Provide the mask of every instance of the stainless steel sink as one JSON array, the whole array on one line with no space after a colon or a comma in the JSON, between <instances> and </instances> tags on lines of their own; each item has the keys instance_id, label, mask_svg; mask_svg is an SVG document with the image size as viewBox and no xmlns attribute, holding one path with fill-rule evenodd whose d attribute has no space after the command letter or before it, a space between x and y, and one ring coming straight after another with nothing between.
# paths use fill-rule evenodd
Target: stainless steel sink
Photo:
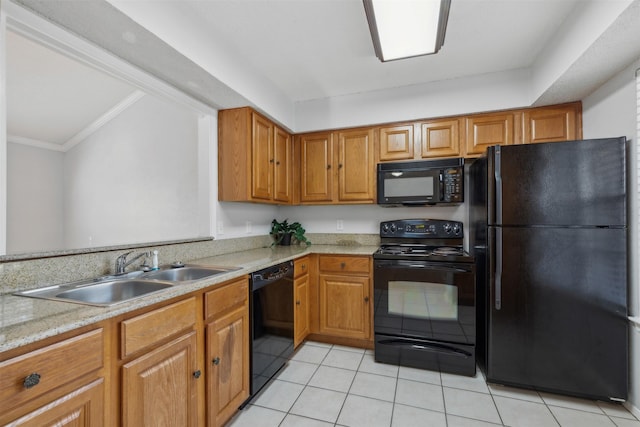
<instances>
[{"instance_id":1,"label":"stainless steel sink","mask_svg":"<svg viewBox=\"0 0 640 427\"><path fill-rule=\"evenodd\" d=\"M223 267L188 264L181 267L148 272L136 271L119 275L110 275L91 280L88 280L13 293L15 295L59 301L63 301L96 306L109 306L124 302L167 289L179 284L202 279L235 270L240 269L233 267Z\"/></svg>"},{"instance_id":2,"label":"stainless steel sink","mask_svg":"<svg viewBox=\"0 0 640 427\"><path fill-rule=\"evenodd\" d=\"M145 273L141 278L146 279L161 280L173 282L185 282L198 280L235 270L238 268L188 265L183 266L185 267L173 268Z\"/></svg>"},{"instance_id":3,"label":"stainless steel sink","mask_svg":"<svg viewBox=\"0 0 640 427\"><path fill-rule=\"evenodd\" d=\"M61 292L55 296L58 299L64 299L89 304L103 306L115 304L126 301L145 295L163 290L171 287L173 285L157 282L138 280L118 280L114 281L109 281L89 286L82 287Z\"/></svg>"},{"instance_id":4,"label":"stainless steel sink","mask_svg":"<svg viewBox=\"0 0 640 427\"><path fill-rule=\"evenodd\" d=\"M88 305L101 306L109 306L128 301L173 287L172 283L156 281L148 281L137 279L117 279L94 282L79 282L63 285L59 285L14 293L17 295L59 301L71 302Z\"/></svg>"}]
</instances>

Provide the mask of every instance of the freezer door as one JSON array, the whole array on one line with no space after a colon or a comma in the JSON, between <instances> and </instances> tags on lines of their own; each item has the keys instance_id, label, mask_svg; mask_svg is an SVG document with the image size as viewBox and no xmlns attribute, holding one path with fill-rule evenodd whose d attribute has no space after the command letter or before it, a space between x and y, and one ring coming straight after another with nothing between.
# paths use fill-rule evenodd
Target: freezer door
<instances>
[{"instance_id":1,"label":"freezer door","mask_svg":"<svg viewBox=\"0 0 640 427\"><path fill-rule=\"evenodd\" d=\"M489 208L489 223L497 225L527 225L622 226L626 224L625 137L618 138L497 147L490 147L488 154L489 200L493 203Z\"/></svg>"},{"instance_id":2,"label":"freezer door","mask_svg":"<svg viewBox=\"0 0 640 427\"><path fill-rule=\"evenodd\" d=\"M626 229L530 228L498 228L490 227L490 248L495 249L490 266L487 379L488 381L580 396L605 399L614 398L627 399L628 360L627 281L626 270ZM495 251L501 252L502 258L496 260Z\"/></svg>"}]
</instances>

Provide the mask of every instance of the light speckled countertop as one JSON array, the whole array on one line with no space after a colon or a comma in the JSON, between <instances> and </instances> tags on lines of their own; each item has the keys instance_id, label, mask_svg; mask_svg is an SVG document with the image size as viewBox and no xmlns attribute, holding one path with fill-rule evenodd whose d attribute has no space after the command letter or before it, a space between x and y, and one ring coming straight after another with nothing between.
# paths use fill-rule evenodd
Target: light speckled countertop
<instances>
[{"instance_id":1,"label":"light speckled countertop","mask_svg":"<svg viewBox=\"0 0 640 427\"><path fill-rule=\"evenodd\" d=\"M176 286L161 292L109 307L96 307L71 303L16 296L10 294L0 295L0 352L5 351L84 326L88 325L163 301L239 277L272 265L308 254L372 255L378 247L372 246L313 245L308 247L295 246L285 247L261 248L191 260L189 263L205 264L234 267L241 267L241 269L187 284Z\"/></svg>"}]
</instances>

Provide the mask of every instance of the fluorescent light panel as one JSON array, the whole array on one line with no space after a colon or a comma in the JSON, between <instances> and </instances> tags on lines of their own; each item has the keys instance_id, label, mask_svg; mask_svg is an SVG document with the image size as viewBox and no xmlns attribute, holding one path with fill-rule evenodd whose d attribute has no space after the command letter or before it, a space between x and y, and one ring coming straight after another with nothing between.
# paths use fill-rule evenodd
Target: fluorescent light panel
<instances>
[{"instance_id":1,"label":"fluorescent light panel","mask_svg":"<svg viewBox=\"0 0 640 427\"><path fill-rule=\"evenodd\" d=\"M383 62L405 58L436 53L443 44L450 3L450 0L363 0L377 57Z\"/></svg>"}]
</instances>

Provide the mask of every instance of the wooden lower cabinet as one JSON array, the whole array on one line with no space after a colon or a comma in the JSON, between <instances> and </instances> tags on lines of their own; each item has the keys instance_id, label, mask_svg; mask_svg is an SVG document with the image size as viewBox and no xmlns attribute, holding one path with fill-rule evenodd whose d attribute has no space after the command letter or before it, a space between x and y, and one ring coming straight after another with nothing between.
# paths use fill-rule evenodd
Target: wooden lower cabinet
<instances>
[{"instance_id":1,"label":"wooden lower cabinet","mask_svg":"<svg viewBox=\"0 0 640 427\"><path fill-rule=\"evenodd\" d=\"M221 426L234 415L238 408L249 396L249 323L248 308L243 305L214 321L207 326L207 361L208 365L207 382L207 396L208 427Z\"/></svg>"},{"instance_id":2,"label":"wooden lower cabinet","mask_svg":"<svg viewBox=\"0 0 640 427\"><path fill-rule=\"evenodd\" d=\"M294 347L297 347L306 338L310 331L309 324L309 291L310 287L308 274L294 279L294 331Z\"/></svg>"},{"instance_id":3,"label":"wooden lower cabinet","mask_svg":"<svg viewBox=\"0 0 640 427\"><path fill-rule=\"evenodd\" d=\"M248 278L244 277L205 293L204 298L205 305L206 341L205 363L206 367L206 398L207 426L212 427L222 426L234 415L240 405L249 397L250 376L249 354L250 350L249 331L249 301Z\"/></svg>"},{"instance_id":4,"label":"wooden lower cabinet","mask_svg":"<svg viewBox=\"0 0 640 427\"><path fill-rule=\"evenodd\" d=\"M124 365L122 369L122 399L123 425L132 427L147 426L197 426L197 381L201 374L197 367L196 351L197 347L196 332L192 331Z\"/></svg>"},{"instance_id":5,"label":"wooden lower cabinet","mask_svg":"<svg viewBox=\"0 0 640 427\"><path fill-rule=\"evenodd\" d=\"M40 427L47 426L52 426L61 427L65 426L82 427L100 427L104 425L104 379L101 378L75 390L32 412L10 423L11 426Z\"/></svg>"}]
</instances>

